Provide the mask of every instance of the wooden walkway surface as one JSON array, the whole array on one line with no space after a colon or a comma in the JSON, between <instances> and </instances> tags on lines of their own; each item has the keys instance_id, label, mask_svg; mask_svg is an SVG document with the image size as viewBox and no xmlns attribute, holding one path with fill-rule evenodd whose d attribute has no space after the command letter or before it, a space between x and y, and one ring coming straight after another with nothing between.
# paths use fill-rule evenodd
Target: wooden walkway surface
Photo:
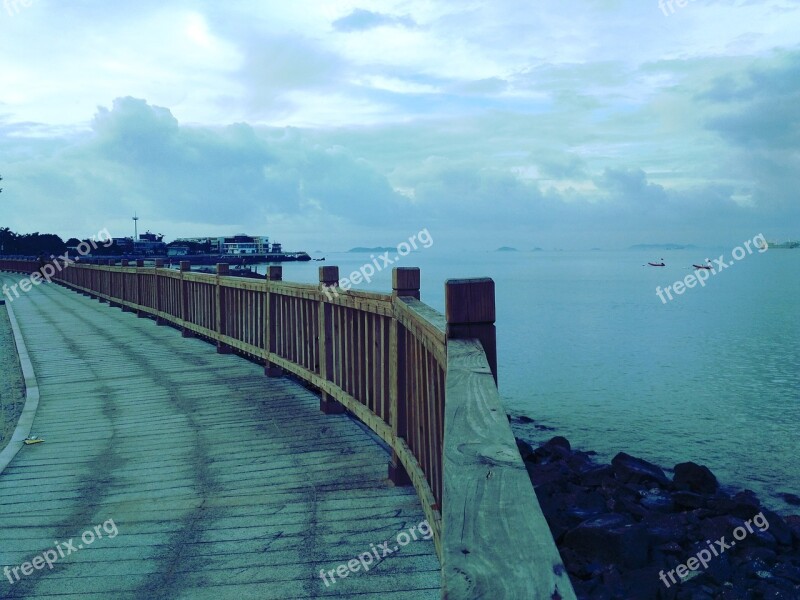
<instances>
[{"instance_id":1,"label":"wooden walkway surface","mask_svg":"<svg viewBox=\"0 0 800 600\"><path fill-rule=\"evenodd\" d=\"M214 347L199 340L181 338L178 331L112 308L52 284L43 284L12 303L38 379L41 399L32 431L47 441L23 448L0 476L0 568L20 566L50 549L60 548L66 555L55 563L11 583L8 575L0 575L0 598L75 599L220 599L385 598L395 600L440 597L440 571L431 540L412 541L374 564L326 587L318 572L333 570L386 541L393 551L398 535L420 524L425 519L413 488L394 488L386 483L387 454L373 436L346 415L321 415L317 396L290 380L264 378L263 368L234 355L217 355ZM77 550L87 530L104 536ZM0 283L16 283L17 277L0 274ZM70 538L76 550L70 554L66 545Z\"/></svg>"}]
</instances>

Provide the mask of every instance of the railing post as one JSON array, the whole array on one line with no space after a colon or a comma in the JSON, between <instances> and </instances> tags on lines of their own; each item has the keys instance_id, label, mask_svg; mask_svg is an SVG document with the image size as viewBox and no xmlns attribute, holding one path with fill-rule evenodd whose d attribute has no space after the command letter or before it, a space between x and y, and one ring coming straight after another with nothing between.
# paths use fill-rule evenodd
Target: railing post
<instances>
[{"instance_id":1,"label":"railing post","mask_svg":"<svg viewBox=\"0 0 800 600\"><path fill-rule=\"evenodd\" d=\"M155 287L156 309L157 313L156 318L156 325L161 326L165 325L165 321L160 315L163 311L162 285L159 270L164 268L164 259L155 259L154 273L155 277Z\"/></svg>"},{"instance_id":2,"label":"railing post","mask_svg":"<svg viewBox=\"0 0 800 600\"><path fill-rule=\"evenodd\" d=\"M189 283L185 278L185 274L191 270L191 263L188 261L180 261L180 296L182 337L187 338L193 337L193 331L186 326L189 321L189 298L188 287Z\"/></svg>"},{"instance_id":3,"label":"railing post","mask_svg":"<svg viewBox=\"0 0 800 600\"><path fill-rule=\"evenodd\" d=\"M320 377L326 381L332 381L333 363L333 305L325 299L331 294L331 288L336 291L339 281L339 266L325 266L319 268L319 281L321 293L318 312L319 318L319 365ZM340 414L345 411L344 406L329 395L326 391L322 389L320 397L320 410L325 414Z\"/></svg>"},{"instance_id":4,"label":"railing post","mask_svg":"<svg viewBox=\"0 0 800 600\"><path fill-rule=\"evenodd\" d=\"M491 278L479 278L475 279L448 279L445 284L445 315L447 323L447 339L466 339L477 338L482 345L496 384L497 382L497 357L495 320L496 316L495 303L495 284Z\"/></svg>"},{"instance_id":5,"label":"railing post","mask_svg":"<svg viewBox=\"0 0 800 600\"><path fill-rule=\"evenodd\" d=\"M406 353L406 329L393 317L390 328L390 418L393 435L398 438L407 438L407 393L406 378L407 374ZM399 297L412 297L420 300L420 269L415 267L395 267L392 272L392 291L393 303L398 302ZM411 481L396 452L393 450L388 469L389 479L396 485L409 485Z\"/></svg>"},{"instance_id":6,"label":"railing post","mask_svg":"<svg viewBox=\"0 0 800 600\"><path fill-rule=\"evenodd\" d=\"M226 332L226 320L227 310L225 303L223 288L221 284L221 277L229 275L229 263L217 263L216 268L215 302L216 310L215 320L216 326L216 330L218 337L216 345L218 354L228 354L233 350L230 346L222 342L222 337Z\"/></svg>"},{"instance_id":7,"label":"railing post","mask_svg":"<svg viewBox=\"0 0 800 600\"><path fill-rule=\"evenodd\" d=\"M135 276L136 284L136 304L142 307L142 280L141 271L144 267L144 259L136 259L136 272ZM138 318L143 318L147 316L147 313L139 308L136 312Z\"/></svg>"},{"instance_id":8,"label":"railing post","mask_svg":"<svg viewBox=\"0 0 800 600\"><path fill-rule=\"evenodd\" d=\"M268 266L266 278L267 284L265 297L264 320L265 324L264 341L266 354L265 365L265 375L269 377L281 377L283 374L283 369L270 361L270 357L275 354L277 349L276 336L276 317L277 313L274 295L270 289L270 282L278 282L282 281L282 266Z\"/></svg>"}]
</instances>

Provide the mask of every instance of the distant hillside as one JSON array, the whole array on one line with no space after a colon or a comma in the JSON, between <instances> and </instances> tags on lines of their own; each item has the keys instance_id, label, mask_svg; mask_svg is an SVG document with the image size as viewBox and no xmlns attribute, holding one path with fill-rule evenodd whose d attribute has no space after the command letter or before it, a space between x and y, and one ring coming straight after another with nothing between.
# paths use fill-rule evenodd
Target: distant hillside
<instances>
[{"instance_id":1,"label":"distant hillside","mask_svg":"<svg viewBox=\"0 0 800 600\"><path fill-rule=\"evenodd\" d=\"M356 247L349 250L348 252L353 253L383 252L389 251L390 252L395 251L394 247Z\"/></svg>"},{"instance_id":2,"label":"distant hillside","mask_svg":"<svg viewBox=\"0 0 800 600\"><path fill-rule=\"evenodd\" d=\"M698 246L690 245L683 245L670 243L668 244L642 244L634 245L629 247L630 250L677 250L694 249Z\"/></svg>"},{"instance_id":3,"label":"distant hillside","mask_svg":"<svg viewBox=\"0 0 800 600\"><path fill-rule=\"evenodd\" d=\"M504 246L499 248L495 251L500 252L515 252L519 251L515 248L506 246Z\"/></svg>"}]
</instances>

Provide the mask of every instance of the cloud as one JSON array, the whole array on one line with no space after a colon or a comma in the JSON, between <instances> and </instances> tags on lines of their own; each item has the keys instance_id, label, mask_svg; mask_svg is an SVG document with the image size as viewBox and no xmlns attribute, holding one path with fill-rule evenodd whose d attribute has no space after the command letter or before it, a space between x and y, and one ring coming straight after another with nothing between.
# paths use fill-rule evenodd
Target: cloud
<instances>
[{"instance_id":1,"label":"cloud","mask_svg":"<svg viewBox=\"0 0 800 600\"><path fill-rule=\"evenodd\" d=\"M300 0L288 7L243 0L234 7L205 1L172 5L148 1L134 14L94 0L56 12L34 7L7 23L0 41L0 67L8 80L0 95L0 172L5 177L0 219L22 230L75 226L85 236L114 218L125 228L134 209L162 222L158 229L170 235L257 229L303 248L336 236L406 237L406 230L436 224L460 245L476 239L521 246L533 235L551 235L554 245L625 246L649 236L689 243L719 242L773 227L778 238L796 235L800 178L797 26L800 10L777 0L731 6L694 4L675 18L664 18L653 3L566 1L558 6L532 5L522 13L514 2L468 3L376 0L365 8ZM54 35L65 21L78 34L66 42Z\"/></svg>"},{"instance_id":2,"label":"cloud","mask_svg":"<svg viewBox=\"0 0 800 600\"><path fill-rule=\"evenodd\" d=\"M332 25L336 31L343 32L365 31L381 27L401 27L412 28L416 26L415 22L409 15L397 16L356 8L349 14L334 21Z\"/></svg>"},{"instance_id":3,"label":"cloud","mask_svg":"<svg viewBox=\"0 0 800 600\"><path fill-rule=\"evenodd\" d=\"M800 150L800 52L795 52L780 58L780 64L763 69L750 69L743 83L737 84L729 75L716 79L708 92L699 96L704 99L715 100L721 107L731 107L726 113L708 119L708 127L732 142L743 147L751 147L787 150Z\"/></svg>"}]
</instances>

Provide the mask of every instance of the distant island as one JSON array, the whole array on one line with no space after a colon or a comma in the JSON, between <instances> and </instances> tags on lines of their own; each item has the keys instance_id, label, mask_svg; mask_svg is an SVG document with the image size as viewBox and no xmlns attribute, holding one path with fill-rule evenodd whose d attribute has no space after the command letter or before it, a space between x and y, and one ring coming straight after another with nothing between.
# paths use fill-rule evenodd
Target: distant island
<instances>
[{"instance_id":1,"label":"distant island","mask_svg":"<svg viewBox=\"0 0 800 600\"><path fill-rule=\"evenodd\" d=\"M515 252L519 251L515 248L506 246L504 246L499 248L495 251L500 252Z\"/></svg>"},{"instance_id":2,"label":"distant island","mask_svg":"<svg viewBox=\"0 0 800 600\"><path fill-rule=\"evenodd\" d=\"M671 243L666 244L641 244L630 246L628 250L677 250L696 249L698 246L690 245L683 245Z\"/></svg>"},{"instance_id":3,"label":"distant island","mask_svg":"<svg viewBox=\"0 0 800 600\"><path fill-rule=\"evenodd\" d=\"M532 251L534 252L538 252L543 251L543 248L539 247L534 247Z\"/></svg>"},{"instance_id":4,"label":"distant island","mask_svg":"<svg viewBox=\"0 0 800 600\"><path fill-rule=\"evenodd\" d=\"M397 249L394 247L382 247L357 247L353 248L348 251L350 253L356 253L379 252L392 252Z\"/></svg>"},{"instance_id":5,"label":"distant island","mask_svg":"<svg viewBox=\"0 0 800 600\"><path fill-rule=\"evenodd\" d=\"M789 241L782 243L772 242L768 242L768 248L785 249L795 249L800 248L800 242L796 241Z\"/></svg>"}]
</instances>

